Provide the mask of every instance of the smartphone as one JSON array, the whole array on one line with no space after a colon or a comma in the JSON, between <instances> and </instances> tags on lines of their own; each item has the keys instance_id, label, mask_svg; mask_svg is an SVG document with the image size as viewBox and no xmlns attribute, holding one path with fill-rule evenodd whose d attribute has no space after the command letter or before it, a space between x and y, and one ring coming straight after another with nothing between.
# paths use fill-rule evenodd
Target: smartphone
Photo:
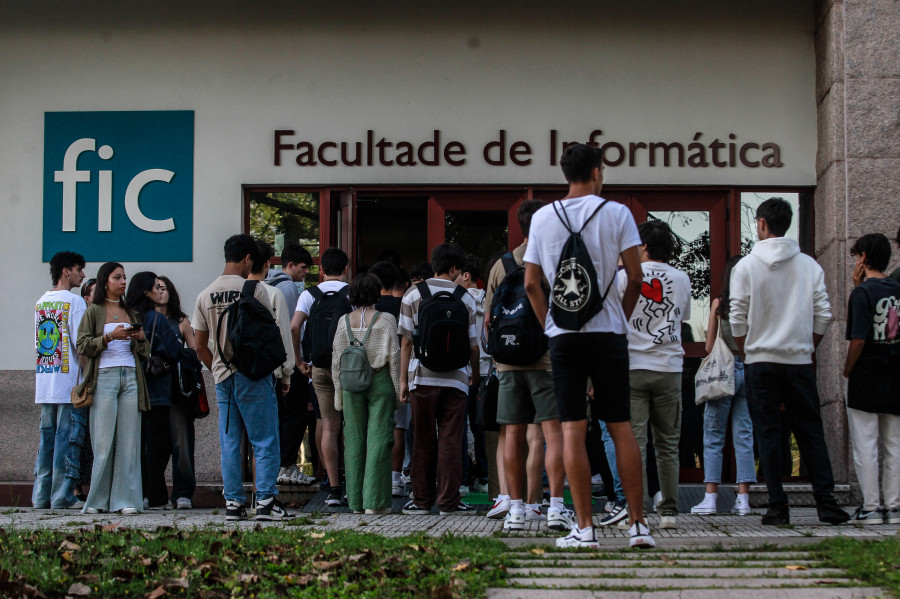
<instances>
[{"instance_id":1,"label":"smartphone","mask_svg":"<svg viewBox=\"0 0 900 599\"><path fill-rule=\"evenodd\" d=\"M143 325L139 323L135 323L134 325L133 323L129 330L133 332L136 332L141 330Z\"/></svg>"}]
</instances>

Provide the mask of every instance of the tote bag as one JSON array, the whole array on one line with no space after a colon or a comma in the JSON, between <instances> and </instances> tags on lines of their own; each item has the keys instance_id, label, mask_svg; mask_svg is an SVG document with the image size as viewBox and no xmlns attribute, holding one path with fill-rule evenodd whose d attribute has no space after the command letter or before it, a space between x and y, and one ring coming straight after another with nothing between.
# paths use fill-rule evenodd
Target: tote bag
<instances>
[{"instance_id":1,"label":"tote bag","mask_svg":"<svg viewBox=\"0 0 900 599\"><path fill-rule=\"evenodd\" d=\"M695 401L698 406L706 401L734 395L735 391L734 356L721 336L721 329L709 355L703 359L695 377Z\"/></svg>"}]
</instances>

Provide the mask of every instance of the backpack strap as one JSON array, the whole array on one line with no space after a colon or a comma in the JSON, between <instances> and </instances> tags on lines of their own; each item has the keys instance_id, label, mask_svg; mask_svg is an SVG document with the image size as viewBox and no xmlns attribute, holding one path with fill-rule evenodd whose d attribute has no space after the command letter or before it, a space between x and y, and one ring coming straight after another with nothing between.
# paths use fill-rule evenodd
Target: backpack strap
<instances>
[{"instance_id":1,"label":"backpack strap","mask_svg":"<svg viewBox=\"0 0 900 599\"><path fill-rule=\"evenodd\" d=\"M601 297L601 302L605 303L605 301L610 291L612 285L618 276L619 270L617 266L613 275L604 293Z\"/></svg>"},{"instance_id":2,"label":"backpack strap","mask_svg":"<svg viewBox=\"0 0 900 599\"><path fill-rule=\"evenodd\" d=\"M555 201L550 205L552 205L557 216L559 218L563 225L570 234L573 233L572 227L567 213L564 206L561 201ZM557 204L559 204L559 208L557 208Z\"/></svg>"},{"instance_id":3,"label":"backpack strap","mask_svg":"<svg viewBox=\"0 0 900 599\"><path fill-rule=\"evenodd\" d=\"M501 257L501 262L503 266L506 276L507 276L520 267L515 260L514 256L512 252L508 252Z\"/></svg>"},{"instance_id":4,"label":"backpack strap","mask_svg":"<svg viewBox=\"0 0 900 599\"><path fill-rule=\"evenodd\" d=\"M360 344L360 343L353 333L352 330L351 323L349 317L349 313L345 315L345 323L348 336L351 345L356 345ZM367 333L366 338L369 337ZM362 342L365 343L365 340Z\"/></svg>"},{"instance_id":5,"label":"backpack strap","mask_svg":"<svg viewBox=\"0 0 900 599\"><path fill-rule=\"evenodd\" d=\"M243 285L241 294L246 297L254 297L256 285L257 285L259 281L247 279Z\"/></svg>"},{"instance_id":6,"label":"backpack strap","mask_svg":"<svg viewBox=\"0 0 900 599\"><path fill-rule=\"evenodd\" d=\"M308 290L315 301L320 300L323 296L323 292L319 289L318 285L312 287Z\"/></svg>"},{"instance_id":7,"label":"backpack strap","mask_svg":"<svg viewBox=\"0 0 900 599\"><path fill-rule=\"evenodd\" d=\"M368 326L366 333L362 341L362 346L365 347L365 346L374 326L382 312L376 311Z\"/></svg>"},{"instance_id":8,"label":"backpack strap","mask_svg":"<svg viewBox=\"0 0 900 599\"><path fill-rule=\"evenodd\" d=\"M416 289L417 288L423 301L433 296L428 286L426 281L421 281L416 284Z\"/></svg>"},{"instance_id":9,"label":"backpack strap","mask_svg":"<svg viewBox=\"0 0 900 599\"><path fill-rule=\"evenodd\" d=\"M604 200L593 212L587 219L584 224L578 232L579 234L585 229L588 224L594 217L606 204L610 200ZM604 297L605 299L605 294Z\"/></svg>"},{"instance_id":10,"label":"backpack strap","mask_svg":"<svg viewBox=\"0 0 900 599\"><path fill-rule=\"evenodd\" d=\"M461 301L463 297L467 294L467 290L461 286L457 285L453 292L453 297L456 299Z\"/></svg>"}]
</instances>

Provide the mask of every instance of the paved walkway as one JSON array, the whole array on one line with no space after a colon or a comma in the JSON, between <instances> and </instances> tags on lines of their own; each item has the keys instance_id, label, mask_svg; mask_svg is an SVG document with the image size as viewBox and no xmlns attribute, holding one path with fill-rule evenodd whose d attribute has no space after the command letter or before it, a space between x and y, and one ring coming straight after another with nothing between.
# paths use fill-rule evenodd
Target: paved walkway
<instances>
[{"instance_id":1,"label":"paved walkway","mask_svg":"<svg viewBox=\"0 0 900 599\"><path fill-rule=\"evenodd\" d=\"M342 513L304 513L289 523L260 523L264 526L287 526L311 530L350 530L393 536L421 533L436 537L447 533L476 536L495 536L508 544L516 566L509 570L508 588L489 590L489 599L584 599L598 597L617 599L803 599L888 597L883 590L864 587L838 570L826 568L803 548L828 537L841 536L875 539L898 535L898 525L824 525L818 522L813 508L792 508L790 527L769 527L760 525L761 509L750 515L678 516L678 530L658 530L656 515L647 517L659 548L641 553L627 549L627 531L615 527L597 528L602 550L590 552L556 552L555 540L560 534L546 529L542 522L527 522L525 531L509 535L502 532L502 521L490 520L478 515L456 516L409 516L398 514L371 516ZM182 529L211 528L252 528L258 524L253 520L226 524L223 510L151 511L130 517L117 514L85 515L73 510L37 510L26 508L6 508L0 512L0 528L72 530L86 526L118 524L143 529L170 526Z\"/></svg>"}]
</instances>

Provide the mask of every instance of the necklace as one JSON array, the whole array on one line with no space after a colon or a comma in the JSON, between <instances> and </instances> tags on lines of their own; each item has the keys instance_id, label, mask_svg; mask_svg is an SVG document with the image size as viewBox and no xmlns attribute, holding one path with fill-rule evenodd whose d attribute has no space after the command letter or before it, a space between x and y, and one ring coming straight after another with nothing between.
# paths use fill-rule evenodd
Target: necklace
<instances>
[{"instance_id":1,"label":"necklace","mask_svg":"<svg viewBox=\"0 0 900 599\"><path fill-rule=\"evenodd\" d=\"M119 300L111 300L107 298L105 298L104 297L105 301L117 304L118 305L119 304ZM116 312L113 316L114 320L119 320L119 316Z\"/></svg>"}]
</instances>

